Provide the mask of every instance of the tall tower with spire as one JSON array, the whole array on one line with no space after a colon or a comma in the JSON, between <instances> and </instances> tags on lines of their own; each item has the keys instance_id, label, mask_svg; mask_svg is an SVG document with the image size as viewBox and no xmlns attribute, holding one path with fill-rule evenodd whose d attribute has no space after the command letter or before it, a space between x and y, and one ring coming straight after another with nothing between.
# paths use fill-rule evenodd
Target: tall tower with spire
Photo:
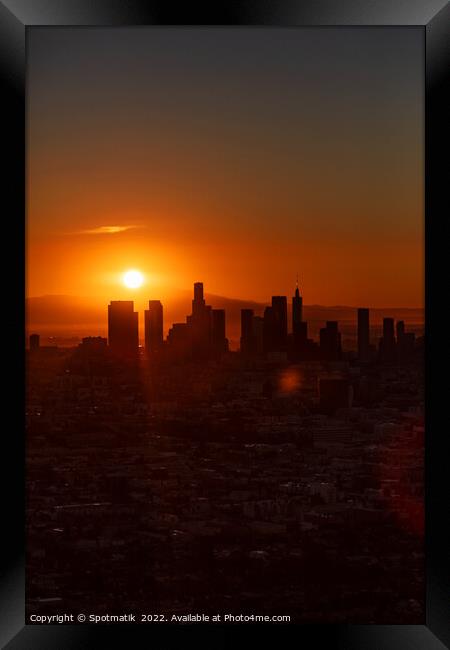
<instances>
[{"instance_id":1,"label":"tall tower with spire","mask_svg":"<svg viewBox=\"0 0 450 650\"><path fill-rule=\"evenodd\" d=\"M300 334L302 319L302 306L303 301L299 291L298 274L297 275L295 294L292 300L292 327L294 338Z\"/></svg>"}]
</instances>

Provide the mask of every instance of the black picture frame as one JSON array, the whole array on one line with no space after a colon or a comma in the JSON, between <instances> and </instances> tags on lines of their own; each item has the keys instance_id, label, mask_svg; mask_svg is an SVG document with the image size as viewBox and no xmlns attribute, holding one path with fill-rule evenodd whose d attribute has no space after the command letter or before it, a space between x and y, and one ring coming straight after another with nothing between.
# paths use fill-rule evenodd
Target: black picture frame
<instances>
[{"instance_id":1,"label":"black picture frame","mask_svg":"<svg viewBox=\"0 0 450 650\"><path fill-rule=\"evenodd\" d=\"M15 281L6 281L3 323L6 327L3 348L5 362L2 373L6 380L4 412L10 416L3 432L3 474L6 480L2 495L4 551L2 557L0 643L9 650L92 648L115 646L141 647L144 639L156 648L178 648L190 643L199 632L207 632L214 647L227 647L237 636L245 642L254 642L255 625L205 626L112 625L108 626L72 625L25 625L24 514L24 369L24 270L26 158L25 154L26 96L26 33L35 26L227 25L295 27L300 26L339 26L414 27L423 30L425 42L425 176L426 436L425 466L426 472L426 619L425 625L333 625L295 626L296 645L309 648L323 645L328 648L376 650L404 649L431 650L450 646L449 577L449 547L447 493L446 419L445 382L433 369L444 362L445 322L443 314L446 293L440 287L446 268L443 248L448 238L445 209L446 165L440 164L445 158L446 104L444 100L446 72L450 67L449 33L450 9L446 0L264 0L210 3L208 10L186 4L175 12L168 2L129 0L0 0L0 71L3 123L1 151L4 162L2 179L4 260L9 249L14 255L4 270L6 279L13 274ZM264 625L263 632L266 641L284 645L284 633L292 635L292 626Z\"/></svg>"}]
</instances>

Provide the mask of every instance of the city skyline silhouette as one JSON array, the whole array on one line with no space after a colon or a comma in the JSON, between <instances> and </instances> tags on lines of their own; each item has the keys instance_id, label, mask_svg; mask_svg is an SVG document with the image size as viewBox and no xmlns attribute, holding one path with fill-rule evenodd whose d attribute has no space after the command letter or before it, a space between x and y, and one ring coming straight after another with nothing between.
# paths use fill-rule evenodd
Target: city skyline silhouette
<instances>
[{"instance_id":1,"label":"city skyline silhouette","mask_svg":"<svg viewBox=\"0 0 450 650\"><path fill-rule=\"evenodd\" d=\"M144 333L139 324L139 311L135 311L134 300L111 300L108 306L108 327L107 338L91 336L83 337L83 343L102 341L116 354L127 357L136 355L142 346L147 356L157 356L165 353L186 360L191 358L218 359L230 350L230 342L227 336L227 310L214 308L205 303L203 282L195 282L191 314L186 316L184 321L165 324L164 315L164 304L158 299L150 299L144 314ZM289 309L287 296L272 296L271 304L256 310L246 307L240 309L240 341L238 349L241 355L249 357L278 353L285 361L338 360L342 359L342 335L339 329L339 321L327 319L314 338L308 338L308 322L303 316L303 299L297 276L294 293L291 298ZM386 315L382 321L382 335L378 341L378 358L394 362L398 355L411 356L416 344L414 331L405 332L405 320ZM359 360L365 362L375 359L373 327L370 326L370 308L359 306L356 310L357 335L356 346ZM40 336L36 332L29 335L30 350L39 347ZM145 345L139 345L143 338Z\"/></svg>"}]
</instances>

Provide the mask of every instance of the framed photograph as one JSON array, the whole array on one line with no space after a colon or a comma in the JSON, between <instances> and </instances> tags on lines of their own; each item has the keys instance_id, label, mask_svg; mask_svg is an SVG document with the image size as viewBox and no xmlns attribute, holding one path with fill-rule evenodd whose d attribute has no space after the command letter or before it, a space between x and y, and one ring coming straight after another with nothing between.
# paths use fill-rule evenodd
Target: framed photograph
<instances>
[{"instance_id":1,"label":"framed photograph","mask_svg":"<svg viewBox=\"0 0 450 650\"><path fill-rule=\"evenodd\" d=\"M447 338L440 281L444 277L445 169L445 76L450 60L448 42L449 11L447 2L248 2L201 12L189 7L172 14L163 3L0 0L0 43L5 169L3 181L7 304L5 412L13 415L4 434L7 481L4 495L6 548L2 578L2 648L93 648L151 643L163 649L206 640L216 647L255 640L255 632L280 645L295 630L300 643L347 649L439 649L449 646L447 495L443 372L432 373L432 361L442 362Z\"/></svg>"}]
</instances>

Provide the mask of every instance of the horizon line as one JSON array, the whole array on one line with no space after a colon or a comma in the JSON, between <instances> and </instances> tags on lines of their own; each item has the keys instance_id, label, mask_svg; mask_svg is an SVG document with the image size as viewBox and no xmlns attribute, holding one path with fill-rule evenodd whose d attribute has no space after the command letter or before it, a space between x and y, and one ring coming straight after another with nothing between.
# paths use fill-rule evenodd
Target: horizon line
<instances>
[{"instance_id":1,"label":"horizon line","mask_svg":"<svg viewBox=\"0 0 450 650\"><path fill-rule=\"evenodd\" d=\"M417 306L406 305L384 306L372 306L366 303L363 305L341 304L309 303L303 302L303 307L323 307L336 309L341 308L355 309L364 308L381 310L390 309L396 309L425 310L425 305ZM118 300L137 302L139 300L147 301L148 300L159 300L162 302L161 298L137 298L123 299L107 298L103 299L93 298L76 294L50 294L46 294L25 296L25 300L30 300L42 298L76 298L89 301L97 301L107 305L110 302ZM270 298L266 301L262 301L250 298L241 298L212 293L205 291L205 295L215 298L220 298L231 301L248 302L264 305L270 304ZM287 294L272 294L285 296L289 298ZM184 292L189 290L178 290Z\"/></svg>"}]
</instances>

